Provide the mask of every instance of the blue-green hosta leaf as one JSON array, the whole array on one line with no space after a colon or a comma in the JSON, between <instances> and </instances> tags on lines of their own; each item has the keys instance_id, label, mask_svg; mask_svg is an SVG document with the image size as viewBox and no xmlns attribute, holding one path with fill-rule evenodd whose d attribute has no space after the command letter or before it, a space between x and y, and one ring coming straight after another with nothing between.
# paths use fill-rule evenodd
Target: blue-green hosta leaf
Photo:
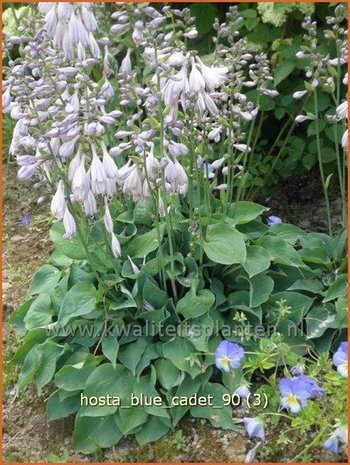
<instances>
[{"instance_id":1,"label":"blue-green hosta leaf","mask_svg":"<svg viewBox=\"0 0 350 465\"><path fill-rule=\"evenodd\" d=\"M137 366L148 345L151 343L151 338L143 337L134 342L133 342L121 348L119 352L118 357L119 361L126 367L135 375Z\"/></svg>"},{"instance_id":2,"label":"blue-green hosta leaf","mask_svg":"<svg viewBox=\"0 0 350 465\"><path fill-rule=\"evenodd\" d=\"M47 338L47 331L43 328L35 328L27 333L23 340L22 345L16 350L15 354L11 360L11 362L18 363L22 364L28 352L37 344L44 342Z\"/></svg>"},{"instance_id":3,"label":"blue-green hosta leaf","mask_svg":"<svg viewBox=\"0 0 350 465\"><path fill-rule=\"evenodd\" d=\"M127 243L122 249L123 254L128 255L133 258L142 258L146 256L150 253L155 250L159 247L158 234L156 228L144 234L136 236ZM160 232L161 238L163 237L164 229L164 225L161 225Z\"/></svg>"},{"instance_id":4,"label":"blue-green hosta leaf","mask_svg":"<svg viewBox=\"0 0 350 465\"><path fill-rule=\"evenodd\" d=\"M97 292L95 288L92 283L86 282L82 282L76 284L69 290L64 299L58 317L58 322L61 326L65 326L70 320L78 316L86 315L95 310L96 306L96 298Z\"/></svg>"},{"instance_id":5,"label":"blue-green hosta leaf","mask_svg":"<svg viewBox=\"0 0 350 465\"><path fill-rule=\"evenodd\" d=\"M191 359L197 351L191 342L184 338L180 337L176 337L176 338L168 342L163 345L163 356L171 361L177 368L186 372L193 378L194 378L201 373L201 368L195 363L191 363Z\"/></svg>"},{"instance_id":6,"label":"blue-green hosta leaf","mask_svg":"<svg viewBox=\"0 0 350 465\"><path fill-rule=\"evenodd\" d=\"M327 291L324 299L323 302L328 302L332 300L334 300L340 297L345 297L347 294L347 277L346 273L341 275L337 276L336 280L331 284Z\"/></svg>"},{"instance_id":7,"label":"blue-green hosta leaf","mask_svg":"<svg viewBox=\"0 0 350 465\"><path fill-rule=\"evenodd\" d=\"M337 315L334 308L323 306L318 306L320 307L315 307L310 310L306 317L306 326L307 330L306 333L308 339L315 339L321 337L327 329L332 328L337 329L339 324L338 320Z\"/></svg>"},{"instance_id":8,"label":"blue-green hosta leaf","mask_svg":"<svg viewBox=\"0 0 350 465\"><path fill-rule=\"evenodd\" d=\"M157 380L163 388L164 387L167 391L173 387L178 385L181 381L183 377L180 370L174 366L171 361L163 358L159 358L155 363L155 367L157 376Z\"/></svg>"},{"instance_id":9,"label":"blue-green hosta leaf","mask_svg":"<svg viewBox=\"0 0 350 465\"><path fill-rule=\"evenodd\" d=\"M56 366L58 361L61 356L65 351L65 347L56 343L49 339L36 348L42 352L41 363L39 368L35 375L35 380L38 392L39 394L43 387L51 381L56 371Z\"/></svg>"},{"instance_id":10,"label":"blue-green hosta leaf","mask_svg":"<svg viewBox=\"0 0 350 465\"><path fill-rule=\"evenodd\" d=\"M169 426L171 425L170 416L168 409L164 408L165 402L160 396L158 392L155 387L155 379L152 380L152 375L146 375L148 376L143 376L140 380L136 382L133 388L133 393L137 399L141 399L141 395L150 400L158 398L158 400L161 405L144 405L145 410L148 414L156 416L162 418L162 421Z\"/></svg>"},{"instance_id":11,"label":"blue-green hosta leaf","mask_svg":"<svg viewBox=\"0 0 350 465\"><path fill-rule=\"evenodd\" d=\"M143 426L141 430L140 430L135 433L135 438L140 445L148 444L147 443L156 441L166 434L171 428L165 424L160 418L155 416L151 416L147 423Z\"/></svg>"},{"instance_id":12,"label":"blue-green hosta leaf","mask_svg":"<svg viewBox=\"0 0 350 465\"><path fill-rule=\"evenodd\" d=\"M225 387L220 384L214 383L207 383L199 392L199 396L203 396L207 398L212 395L212 406L198 406L191 407L191 415L197 418L207 418L213 426L217 428L228 429L235 431L236 427L233 422L232 407L224 405L223 396L229 394Z\"/></svg>"},{"instance_id":13,"label":"blue-green hosta leaf","mask_svg":"<svg viewBox=\"0 0 350 465\"><path fill-rule=\"evenodd\" d=\"M31 283L29 290L29 295L39 294L44 293L50 293L54 288L60 279L61 272L55 267L49 264L45 264L36 272Z\"/></svg>"},{"instance_id":14,"label":"blue-green hosta leaf","mask_svg":"<svg viewBox=\"0 0 350 465\"><path fill-rule=\"evenodd\" d=\"M51 323L54 312L51 303L51 297L47 294L39 294L35 300L32 303L29 309L24 318L25 328L29 330L40 327L44 327Z\"/></svg>"},{"instance_id":15,"label":"blue-green hosta leaf","mask_svg":"<svg viewBox=\"0 0 350 465\"><path fill-rule=\"evenodd\" d=\"M254 220L260 216L265 212L269 210L269 208L263 206L256 203L251 202L247 201L239 201L231 204L228 210L228 214L229 218L228 220L231 224L238 225L245 224L250 222Z\"/></svg>"},{"instance_id":16,"label":"blue-green hosta leaf","mask_svg":"<svg viewBox=\"0 0 350 465\"><path fill-rule=\"evenodd\" d=\"M232 225L224 223L217 223L208 226L206 232L206 236L203 242L203 247L206 254L213 262L227 265L239 263L243 264L246 259L246 246L242 234Z\"/></svg>"},{"instance_id":17,"label":"blue-green hosta leaf","mask_svg":"<svg viewBox=\"0 0 350 465\"><path fill-rule=\"evenodd\" d=\"M143 287L143 296L144 300L150 303L155 309L159 309L163 307L168 301L168 295L162 290L159 287L154 280L151 280L148 276Z\"/></svg>"},{"instance_id":18,"label":"blue-green hosta leaf","mask_svg":"<svg viewBox=\"0 0 350 465\"><path fill-rule=\"evenodd\" d=\"M24 319L32 303L32 302L36 299L32 298L23 303L17 310L10 315L9 321L12 326L21 334L25 334L27 331L25 325Z\"/></svg>"},{"instance_id":19,"label":"blue-green hosta leaf","mask_svg":"<svg viewBox=\"0 0 350 465\"><path fill-rule=\"evenodd\" d=\"M269 227L272 232L288 242L289 244L293 245L302 237L306 234L302 229L294 225L293 225L285 223L281 224L276 224Z\"/></svg>"},{"instance_id":20,"label":"blue-green hosta leaf","mask_svg":"<svg viewBox=\"0 0 350 465\"><path fill-rule=\"evenodd\" d=\"M102 347L102 351L103 353L112 364L114 368L116 366L116 362L119 350L119 344L117 338L111 335L108 336L104 338L103 338L101 346Z\"/></svg>"},{"instance_id":21,"label":"blue-green hosta leaf","mask_svg":"<svg viewBox=\"0 0 350 465\"><path fill-rule=\"evenodd\" d=\"M300 267L306 267L299 255L293 247L285 240L278 236L268 234L262 237L257 240L255 245L259 245L265 249L271 254L272 260L276 263L293 266Z\"/></svg>"},{"instance_id":22,"label":"blue-green hosta leaf","mask_svg":"<svg viewBox=\"0 0 350 465\"><path fill-rule=\"evenodd\" d=\"M86 253L82 243L78 236L73 237L69 239L64 239L63 237L65 233L64 228L62 222L57 222L51 227L50 234L50 238L54 243L58 252L59 253L73 259L80 260L84 259L86 257Z\"/></svg>"},{"instance_id":23,"label":"blue-green hosta leaf","mask_svg":"<svg viewBox=\"0 0 350 465\"><path fill-rule=\"evenodd\" d=\"M247 247L247 255L245 263L244 262L243 266L250 278L268 269L270 265L271 261L271 257L268 251L262 247L255 245L251 245Z\"/></svg>"},{"instance_id":24,"label":"blue-green hosta leaf","mask_svg":"<svg viewBox=\"0 0 350 465\"><path fill-rule=\"evenodd\" d=\"M278 307L276 303L278 301L284 300L286 306L290 307L289 314L285 317L298 325L311 307L315 299L315 297L312 298L300 293L292 291L284 291L272 295L269 300L269 305L277 309Z\"/></svg>"},{"instance_id":25,"label":"blue-green hosta leaf","mask_svg":"<svg viewBox=\"0 0 350 465\"><path fill-rule=\"evenodd\" d=\"M115 416L115 420L118 427L121 432L125 435L129 434L140 429L140 426L146 423L149 416L144 407L140 405L127 408L123 408L119 409Z\"/></svg>"},{"instance_id":26,"label":"blue-green hosta leaf","mask_svg":"<svg viewBox=\"0 0 350 465\"><path fill-rule=\"evenodd\" d=\"M30 350L26 356L19 376L17 385L19 392L25 389L34 379L41 365L42 357L42 350L41 352L37 345Z\"/></svg>"},{"instance_id":27,"label":"blue-green hosta leaf","mask_svg":"<svg viewBox=\"0 0 350 465\"><path fill-rule=\"evenodd\" d=\"M273 290L274 286L274 282L272 278L265 273L260 274L256 275L250 279L249 306L252 308L257 307L268 300Z\"/></svg>"},{"instance_id":28,"label":"blue-green hosta leaf","mask_svg":"<svg viewBox=\"0 0 350 465\"><path fill-rule=\"evenodd\" d=\"M117 405L90 405L89 401L92 397L97 398L101 397L105 399L109 396L119 398L121 405L126 404L130 397L134 381L134 378L131 372L120 364L115 367L110 363L106 363L97 367L92 373L87 380L85 389L83 394L87 399L80 410L80 416L97 417L112 415L116 412L119 406Z\"/></svg>"},{"instance_id":29,"label":"blue-green hosta leaf","mask_svg":"<svg viewBox=\"0 0 350 465\"><path fill-rule=\"evenodd\" d=\"M114 446L119 442L123 435L116 423L114 416L100 417L93 417L81 416L78 414L76 418L73 436L74 447L76 451L88 454L95 452L103 448Z\"/></svg>"},{"instance_id":30,"label":"blue-green hosta leaf","mask_svg":"<svg viewBox=\"0 0 350 465\"><path fill-rule=\"evenodd\" d=\"M49 421L55 420L59 419L64 418L78 411L80 407L80 394L61 399L60 396L59 391L55 391L49 398L46 406L46 410Z\"/></svg>"},{"instance_id":31,"label":"blue-green hosta leaf","mask_svg":"<svg viewBox=\"0 0 350 465\"><path fill-rule=\"evenodd\" d=\"M210 290L206 289L200 290L196 292L195 288L193 285L192 288L187 292L183 298L178 301L176 308L176 312L182 315L185 319L189 319L198 317L204 314L208 313L215 301L215 296Z\"/></svg>"}]
</instances>

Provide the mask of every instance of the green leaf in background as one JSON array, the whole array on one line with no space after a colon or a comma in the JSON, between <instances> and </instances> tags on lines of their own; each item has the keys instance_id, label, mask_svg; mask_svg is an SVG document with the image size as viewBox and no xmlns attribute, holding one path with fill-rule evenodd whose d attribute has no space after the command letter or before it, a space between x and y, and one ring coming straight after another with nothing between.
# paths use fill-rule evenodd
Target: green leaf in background
<instances>
[{"instance_id":1,"label":"green leaf in background","mask_svg":"<svg viewBox=\"0 0 350 465\"><path fill-rule=\"evenodd\" d=\"M280 62L276 67L274 75L274 85L276 86L279 84L291 74L295 68L296 65L295 60L289 60L291 59Z\"/></svg>"},{"instance_id":2,"label":"green leaf in background","mask_svg":"<svg viewBox=\"0 0 350 465\"><path fill-rule=\"evenodd\" d=\"M311 121L309 125L308 124L307 133L308 137L310 137L315 136L315 135L320 133L326 127L326 123L323 119L319 119L317 120Z\"/></svg>"},{"instance_id":3,"label":"green leaf in background","mask_svg":"<svg viewBox=\"0 0 350 465\"><path fill-rule=\"evenodd\" d=\"M195 24L198 31L199 36L203 36L212 30L214 21L218 14L218 9L216 5L212 3L195 3L190 6L191 13L195 16Z\"/></svg>"},{"instance_id":4,"label":"green leaf in background","mask_svg":"<svg viewBox=\"0 0 350 465\"><path fill-rule=\"evenodd\" d=\"M224 223L217 223L207 227L205 240L203 242L203 247L205 252L210 259L216 263L224 264L228 265L238 263L244 263L246 259L246 248L243 236L234 226Z\"/></svg>"}]
</instances>

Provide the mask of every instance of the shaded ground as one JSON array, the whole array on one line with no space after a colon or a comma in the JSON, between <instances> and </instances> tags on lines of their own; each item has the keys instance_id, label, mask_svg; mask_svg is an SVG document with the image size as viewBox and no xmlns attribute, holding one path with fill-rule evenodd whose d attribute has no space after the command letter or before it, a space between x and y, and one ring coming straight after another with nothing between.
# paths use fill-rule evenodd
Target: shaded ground
<instances>
[{"instance_id":1,"label":"shaded ground","mask_svg":"<svg viewBox=\"0 0 350 465\"><path fill-rule=\"evenodd\" d=\"M302 177L293 177L280 181L279 185L273 188L271 194L257 199L258 202L271 208L269 214L281 217L282 221L296 225L307 231L327 232L326 212L324 196L318 170L314 169L309 174ZM339 228L341 224L342 205L337 190L334 188L329 191L331 209L332 223L335 230Z\"/></svg>"},{"instance_id":2,"label":"shaded ground","mask_svg":"<svg viewBox=\"0 0 350 465\"><path fill-rule=\"evenodd\" d=\"M3 171L3 320L3 382L4 386L3 413L3 460L7 462L199 462L243 462L247 452L255 445L244 434L229 432L213 429L207 421L184 418L175 431L155 443L140 447L131 439L125 439L118 446L90 456L74 453L71 444L71 437L73 424L71 419L47 423L45 413L45 402L49 394L48 390L39 398L34 389L29 389L16 399L14 387L17 379L18 369L9 362L20 342L18 335L12 331L7 322L8 315L24 300L29 283L35 269L45 262L52 250L52 246L48 238L49 221L47 213L48 205L39 206L35 203L38 195L30 183L18 182L16 174L16 167L4 164ZM322 218L322 198L319 192L311 191L310 186L303 191L301 187L287 185L281 191L279 199L271 198L262 202L271 207L271 213L307 229L324 230L325 225ZM310 441L308 437L294 438L289 445L276 445L270 448L267 456L263 455L262 461L288 461ZM313 450L310 460L315 462L330 461L337 457L326 456L324 449ZM269 428L268 442L273 445L277 439L280 429ZM32 218L28 227L23 225L21 219L25 214L30 214ZM339 215L334 208L335 223ZM239 416L249 415L242 411Z\"/></svg>"}]
</instances>

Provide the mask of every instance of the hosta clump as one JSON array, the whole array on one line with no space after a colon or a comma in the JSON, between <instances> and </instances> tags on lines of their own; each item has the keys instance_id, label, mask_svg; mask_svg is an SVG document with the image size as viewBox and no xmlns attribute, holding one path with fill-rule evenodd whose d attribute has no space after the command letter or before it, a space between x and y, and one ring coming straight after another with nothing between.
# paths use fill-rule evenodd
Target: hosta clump
<instances>
[{"instance_id":1,"label":"hosta clump","mask_svg":"<svg viewBox=\"0 0 350 465\"><path fill-rule=\"evenodd\" d=\"M45 387L53 388L46 407L50 420L75 415L74 444L79 451L90 452L116 444L123 436L134 435L141 444L156 440L176 425L186 413L209 420L215 426L235 430L232 407L224 400L234 392L245 398L255 370L267 371L295 365L308 350L326 351L337 346L346 325L345 233L330 237L324 234L307 233L272 216L263 221L267 208L245 200L249 165L255 143L253 135L260 97L276 98L267 56L247 54L246 41L238 36L241 20L236 7L231 7L223 24L216 23L215 54L207 60L185 44L197 35L190 11L164 6L160 11L146 4L117 4L108 25L109 37L100 37L96 19L101 20L101 5L52 3L40 6L7 41L3 108L17 121L10 150L18 162L20 179L34 179L51 201L51 212L59 221L50 230L55 252L33 278L27 301L12 317L12 323L24 336L24 342L13 359L23 365L18 382L20 392L34 381L40 394ZM246 89L257 89L255 104L248 99ZM207 404L186 401L194 396L207 399ZM12 60L13 46L19 46L20 56ZM260 426L245 419L251 433ZM133 396L140 402L131 406Z\"/></svg>"},{"instance_id":2,"label":"hosta clump","mask_svg":"<svg viewBox=\"0 0 350 465\"><path fill-rule=\"evenodd\" d=\"M104 286L98 283L87 260L82 242L76 237L65 241L63 227L57 222L50 233L56 247L48 263L38 270L30 287L28 300L12 317L12 323L24 336L24 343L13 359L23 365L18 384L20 391L34 380L39 393L49 382L54 388L47 404L48 418L55 419L76 414L74 439L77 449L88 452L117 443L124 435L133 434L140 443L156 440L176 425L188 411L195 417L207 418L214 426L235 429L231 407L223 404L223 394L230 394L251 380L251 373L258 368L268 370L280 364L295 365L297 358L313 349L324 351L338 343L339 330L346 326L345 276L334 273L334 266L342 260L342 238L331 239L324 234L306 233L293 225L281 224L266 226L259 218L266 208L247 202L231 204L227 215L218 214L202 218L204 240L197 240L194 253L190 253L189 221L180 212L173 220L176 256L172 272L165 225L160 224L161 238L150 222L150 214L144 203L126 213L117 202L111 204L113 228L122 245L122 256L115 260L106 245L103 221L95 221L88 239L90 256ZM163 406L136 406L130 409L114 405L86 405L87 399L111 396L121 397L121 405L130 406L130 396L142 394L151 397L161 396ZM214 395L214 405L224 406L212 416L212 407L182 405L165 409L175 396L190 396L196 393L201 396ZM165 290L158 278L161 243L166 276L173 274L177 297L175 298L169 278ZM274 335L276 353L266 358L272 347L261 348L260 340ZM216 352L222 339L235 343L235 349L222 347ZM248 369L244 376L242 366Z\"/></svg>"}]
</instances>

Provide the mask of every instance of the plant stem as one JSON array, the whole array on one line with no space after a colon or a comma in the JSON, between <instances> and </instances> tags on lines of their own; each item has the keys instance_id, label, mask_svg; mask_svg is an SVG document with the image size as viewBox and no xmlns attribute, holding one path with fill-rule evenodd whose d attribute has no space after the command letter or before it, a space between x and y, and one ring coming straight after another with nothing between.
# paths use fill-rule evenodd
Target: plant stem
<instances>
[{"instance_id":1,"label":"plant stem","mask_svg":"<svg viewBox=\"0 0 350 465\"><path fill-rule=\"evenodd\" d=\"M323 427L311 442L307 445L305 447L302 452L301 452L295 456L292 460L289 461L289 463L296 463L299 458L301 457L309 450L315 445L317 444L324 434L328 428L328 425L327 425Z\"/></svg>"},{"instance_id":2,"label":"plant stem","mask_svg":"<svg viewBox=\"0 0 350 465\"><path fill-rule=\"evenodd\" d=\"M316 139L319 167L320 173L324 194L326 206L327 213L327 217L328 231L330 236L332 236L332 232L331 215L329 198L328 191L324 174L323 167L321 148L319 132L318 108L317 95L317 91L315 88L314 92L315 110Z\"/></svg>"}]
</instances>

